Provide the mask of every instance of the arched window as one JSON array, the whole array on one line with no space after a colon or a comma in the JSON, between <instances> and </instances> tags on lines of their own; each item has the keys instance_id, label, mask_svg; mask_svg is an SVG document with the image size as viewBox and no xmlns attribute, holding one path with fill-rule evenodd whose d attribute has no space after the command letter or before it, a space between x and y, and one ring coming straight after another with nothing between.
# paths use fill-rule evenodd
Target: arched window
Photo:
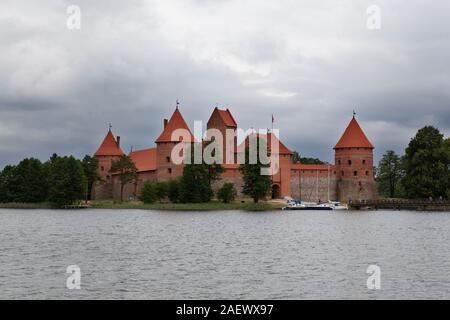
<instances>
[{"instance_id":1,"label":"arched window","mask_svg":"<svg viewBox=\"0 0 450 320\"><path fill-rule=\"evenodd\" d=\"M364 160L366 159L362 160L362 164L365 165L366 164L366 160Z\"/></svg>"},{"instance_id":2,"label":"arched window","mask_svg":"<svg viewBox=\"0 0 450 320\"><path fill-rule=\"evenodd\" d=\"M357 176L359 174L357 173L359 172L355 171L353 172L354 176Z\"/></svg>"},{"instance_id":3,"label":"arched window","mask_svg":"<svg viewBox=\"0 0 450 320\"><path fill-rule=\"evenodd\" d=\"M170 168L168 168L168 173L171 174L172 173L172 169Z\"/></svg>"},{"instance_id":4,"label":"arched window","mask_svg":"<svg viewBox=\"0 0 450 320\"><path fill-rule=\"evenodd\" d=\"M101 171L104 171L104 166L101 166Z\"/></svg>"},{"instance_id":5,"label":"arched window","mask_svg":"<svg viewBox=\"0 0 450 320\"><path fill-rule=\"evenodd\" d=\"M170 157L168 155L166 158L167 162L170 162Z\"/></svg>"},{"instance_id":6,"label":"arched window","mask_svg":"<svg viewBox=\"0 0 450 320\"><path fill-rule=\"evenodd\" d=\"M352 165L352 160L348 160L348 165Z\"/></svg>"},{"instance_id":7,"label":"arched window","mask_svg":"<svg viewBox=\"0 0 450 320\"><path fill-rule=\"evenodd\" d=\"M367 176L369 176L369 171L366 171L365 174Z\"/></svg>"}]
</instances>

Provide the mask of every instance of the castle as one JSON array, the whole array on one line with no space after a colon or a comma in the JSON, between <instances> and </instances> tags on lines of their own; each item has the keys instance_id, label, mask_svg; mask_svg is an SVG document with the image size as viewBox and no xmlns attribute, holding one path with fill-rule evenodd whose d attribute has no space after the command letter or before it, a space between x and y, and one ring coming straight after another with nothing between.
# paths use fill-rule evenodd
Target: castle
<instances>
[{"instance_id":1,"label":"castle","mask_svg":"<svg viewBox=\"0 0 450 320\"><path fill-rule=\"evenodd\" d=\"M272 178L272 198L279 198L290 197L307 201L315 201L337 200L345 203L351 200L367 200L376 198L377 194L374 180L373 157L373 146L353 116L343 134L334 147L335 157L335 164L325 164L315 165L296 163L292 161L293 152L280 141L278 153L279 159L279 170ZM171 158L173 149L181 140L173 139L172 135L176 129L186 129L194 142L194 138L177 105L176 109L169 120L164 119L162 132L155 141L156 147L141 150L131 151L128 155L135 164L138 175L137 180L124 186L124 199L135 199L146 181L162 181L181 176L183 171L183 164L175 164ZM112 162L124 154L120 146L120 137L115 138L110 128L103 141L95 154L99 164L98 170L101 177L101 181L96 182L92 190L92 199L115 199L120 198L120 185L117 175L110 172ZM226 131L235 133L233 149L230 154L237 154L237 123L229 109L223 110L216 107L213 111L207 123L207 129L216 129L225 136ZM221 179L214 183L213 189L217 190L224 182L233 182L240 196L243 184L238 164L222 164L225 170L221 175ZM227 155L227 144L223 144L223 155ZM273 134L268 131L267 136L269 144Z\"/></svg>"}]
</instances>

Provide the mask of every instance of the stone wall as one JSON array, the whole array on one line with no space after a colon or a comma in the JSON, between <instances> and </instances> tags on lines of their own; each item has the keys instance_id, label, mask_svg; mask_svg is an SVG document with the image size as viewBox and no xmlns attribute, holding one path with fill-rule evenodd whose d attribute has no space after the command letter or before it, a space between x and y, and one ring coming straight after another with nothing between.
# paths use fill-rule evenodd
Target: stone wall
<instances>
[{"instance_id":1,"label":"stone wall","mask_svg":"<svg viewBox=\"0 0 450 320\"><path fill-rule=\"evenodd\" d=\"M112 199L113 197L113 183L110 181L98 181L94 183L91 194L91 199L96 200L103 200Z\"/></svg>"},{"instance_id":2,"label":"stone wall","mask_svg":"<svg viewBox=\"0 0 450 320\"><path fill-rule=\"evenodd\" d=\"M337 183L336 179L328 179L324 177L319 177L319 179L311 177L305 177L291 176L291 190L292 198L296 199L300 199L304 201L311 202L326 201L331 200L333 201L338 199L337 190ZM301 183L299 187L299 179Z\"/></svg>"},{"instance_id":3,"label":"stone wall","mask_svg":"<svg viewBox=\"0 0 450 320\"><path fill-rule=\"evenodd\" d=\"M224 183L233 183L235 188L236 188L237 193L237 197L244 197L243 193L242 192L243 184L243 180L241 175L239 175L239 171L237 170L226 170L228 171L223 174L222 173L221 179L216 181L212 184L212 188L214 192L214 197L216 197L218 189L223 186Z\"/></svg>"},{"instance_id":4,"label":"stone wall","mask_svg":"<svg viewBox=\"0 0 450 320\"><path fill-rule=\"evenodd\" d=\"M317 202L319 201L338 200L337 183L337 178L331 172L329 178L327 171L317 173L315 170L300 170L301 171L306 171L299 173L299 169L294 171L291 176L291 198L297 199L309 202Z\"/></svg>"},{"instance_id":5,"label":"stone wall","mask_svg":"<svg viewBox=\"0 0 450 320\"><path fill-rule=\"evenodd\" d=\"M338 183L338 197L339 201L344 202L349 202L349 200L372 200L377 198L378 196L377 190L375 182L367 181L359 181L359 182L352 180L340 180Z\"/></svg>"},{"instance_id":6,"label":"stone wall","mask_svg":"<svg viewBox=\"0 0 450 320\"><path fill-rule=\"evenodd\" d=\"M156 171L144 171L138 173L137 181L129 183L124 186L123 198L125 201L138 199L143 186L147 181L156 181ZM116 174L113 178L113 186L112 191L113 189L112 195L115 200L120 200L120 182Z\"/></svg>"}]
</instances>

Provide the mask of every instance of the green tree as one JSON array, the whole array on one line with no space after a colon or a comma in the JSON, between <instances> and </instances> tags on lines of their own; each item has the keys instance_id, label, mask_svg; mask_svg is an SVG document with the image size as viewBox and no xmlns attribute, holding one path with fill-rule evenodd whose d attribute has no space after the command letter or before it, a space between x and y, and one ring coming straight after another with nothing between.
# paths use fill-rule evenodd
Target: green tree
<instances>
[{"instance_id":1,"label":"green tree","mask_svg":"<svg viewBox=\"0 0 450 320\"><path fill-rule=\"evenodd\" d=\"M180 200L180 178L178 178L174 179L168 180L168 189L167 191L169 200L173 203L178 203Z\"/></svg>"},{"instance_id":2,"label":"green tree","mask_svg":"<svg viewBox=\"0 0 450 320\"><path fill-rule=\"evenodd\" d=\"M18 202L30 203L37 202L42 202L46 200L48 193L48 184L47 177L42 164L38 159L28 158L20 162L15 169L15 176L14 180L15 186L15 193L13 201Z\"/></svg>"},{"instance_id":3,"label":"green tree","mask_svg":"<svg viewBox=\"0 0 450 320\"><path fill-rule=\"evenodd\" d=\"M233 202L237 194L237 190L235 188L233 183L224 183L223 185L218 191L217 195L218 199L225 203Z\"/></svg>"},{"instance_id":4,"label":"green tree","mask_svg":"<svg viewBox=\"0 0 450 320\"><path fill-rule=\"evenodd\" d=\"M205 165L207 169L208 173L208 179L210 186L215 181L219 180L221 175L225 170L222 165L222 163L216 163L214 160L214 163L207 164L203 158L203 165ZM212 155L214 157L216 156L216 152L221 152L218 150L220 150L219 146L216 141L209 141L205 143L204 147L207 148L209 147L214 148ZM221 161L224 161L223 157Z\"/></svg>"},{"instance_id":5,"label":"green tree","mask_svg":"<svg viewBox=\"0 0 450 320\"><path fill-rule=\"evenodd\" d=\"M15 185L14 182L15 168L16 170L15 166L13 166L7 165L0 173L0 203L4 203L13 202L13 196L12 191Z\"/></svg>"},{"instance_id":6,"label":"green tree","mask_svg":"<svg viewBox=\"0 0 450 320\"><path fill-rule=\"evenodd\" d=\"M82 163L83 169L87 182L87 195L86 199L89 200L91 199L91 195L93 186L95 182L100 180L101 178L98 172L98 159L95 157L88 155L87 155L83 158Z\"/></svg>"},{"instance_id":7,"label":"green tree","mask_svg":"<svg viewBox=\"0 0 450 320\"><path fill-rule=\"evenodd\" d=\"M403 183L406 194L409 198L425 198L429 197L438 198L445 195L448 190L449 180L449 168L450 160L449 153L446 149L447 142L444 143L443 135L435 128L431 126L426 126L418 131L415 137L411 139L409 144L405 151L404 163L405 171L405 176Z\"/></svg>"},{"instance_id":8,"label":"green tree","mask_svg":"<svg viewBox=\"0 0 450 320\"><path fill-rule=\"evenodd\" d=\"M180 180L179 191L179 201L185 203L190 203L209 202L214 194L211 186L214 181L220 179L220 175L224 170L221 164L216 162L209 164L206 163L204 158L202 158L202 163L198 164L194 164L194 149L190 147L186 154L191 157L190 163L184 165L183 174ZM213 149L212 156L215 157L215 149L211 145L214 141L204 144L204 148L208 146Z\"/></svg>"},{"instance_id":9,"label":"green tree","mask_svg":"<svg viewBox=\"0 0 450 320\"><path fill-rule=\"evenodd\" d=\"M447 164L447 186L446 195L447 199L450 199L450 137L444 140L444 148L445 152L447 155L447 159L449 159L448 163Z\"/></svg>"},{"instance_id":10,"label":"green tree","mask_svg":"<svg viewBox=\"0 0 450 320\"><path fill-rule=\"evenodd\" d=\"M143 186L141 193L139 197L139 200L147 204L150 203L154 203L157 199L158 198L157 193L156 183L152 182L145 182Z\"/></svg>"},{"instance_id":11,"label":"green tree","mask_svg":"<svg viewBox=\"0 0 450 320\"><path fill-rule=\"evenodd\" d=\"M324 164L326 163L317 158L305 157L301 157L299 153L296 151L293 152L292 161L293 163L310 164Z\"/></svg>"},{"instance_id":12,"label":"green tree","mask_svg":"<svg viewBox=\"0 0 450 320\"><path fill-rule=\"evenodd\" d=\"M41 162L37 159L31 158L23 159L17 166L9 166L5 167L1 174L0 181L0 201L5 202L16 202L31 203L42 202L46 200L48 193L48 186L47 175Z\"/></svg>"},{"instance_id":13,"label":"green tree","mask_svg":"<svg viewBox=\"0 0 450 320\"><path fill-rule=\"evenodd\" d=\"M168 196L168 182L166 181L159 181L155 183L155 188L157 200L159 200L160 201Z\"/></svg>"},{"instance_id":14,"label":"green tree","mask_svg":"<svg viewBox=\"0 0 450 320\"><path fill-rule=\"evenodd\" d=\"M261 175L261 169L269 167L269 165L265 165L261 163L261 159L258 158L255 164L250 164L249 157L249 147L247 147L245 151L245 163L240 165L240 172L242 173L243 177L244 184L243 189L243 193L251 197L255 203L264 198L269 192L271 188L272 183L270 175ZM267 155L267 144L265 140L261 142L259 140L262 138L254 138L250 137L249 139L254 139L258 140L251 143L257 143L257 151L259 156L261 145L265 149L260 152L265 152Z\"/></svg>"},{"instance_id":15,"label":"green tree","mask_svg":"<svg viewBox=\"0 0 450 320\"><path fill-rule=\"evenodd\" d=\"M111 168L110 172L118 174L118 176L120 183L120 201L123 202L123 196L124 186L128 183L134 181L137 177L137 170L135 165L133 161L127 155L122 155L120 158L112 162Z\"/></svg>"},{"instance_id":16,"label":"green tree","mask_svg":"<svg viewBox=\"0 0 450 320\"><path fill-rule=\"evenodd\" d=\"M208 167L203 164L186 164L183 169L183 174L181 178L180 183L179 194L180 202L185 203L193 203L208 202L211 200L213 193L209 180L209 174Z\"/></svg>"},{"instance_id":17,"label":"green tree","mask_svg":"<svg viewBox=\"0 0 450 320\"><path fill-rule=\"evenodd\" d=\"M84 199L86 191L86 179L80 161L71 156L67 157L60 157L56 156L51 158L49 165L49 201L59 206L72 204L78 200Z\"/></svg>"},{"instance_id":18,"label":"green tree","mask_svg":"<svg viewBox=\"0 0 450 320\"><path fill-rule=\"evenodd\" d=\"M401 196L400 188L402 179L404 175L402 160L403 159L392 150L388 150L382 157L379 163L377 170L377 174L376 179L378 186L380 194L386 197L394 198Z\"/></svg>"}]
</instances>

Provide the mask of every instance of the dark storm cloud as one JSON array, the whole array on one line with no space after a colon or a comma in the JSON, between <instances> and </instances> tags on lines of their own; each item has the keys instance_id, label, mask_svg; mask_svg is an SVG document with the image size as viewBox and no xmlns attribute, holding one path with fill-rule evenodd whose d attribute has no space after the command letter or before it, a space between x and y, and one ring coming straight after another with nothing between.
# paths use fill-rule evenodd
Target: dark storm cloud
<instances>
[{"instance_id":1,"label":"dark storm cloud","mask_svg":"<svg viewBox=\"0 0 450 320\"><path fill-rule=\"evenodd\" d=\"M450 131L450 78L449 71L450 41L447 15L450 5L445 1L331 1L233 1L178 0L162 1L70 1L51 0L44 3L6 0L0 3L0 167L30 155L46 160L52 153L82 155L95 152L111 121L114 133L121 135L123 150L151 147L162 128L162 119L171 116L177 98L181 100L181 110L192 128L194 120L207 120L214 106L230 107L240 127L270 128L272 112L284 143L304 155L332 161L332 149L356 109L359 121L376 147L377 158L387 147L400 152L418 128L427 124L435 125L448 135ZM66 28L66 7L72 4L80 5L82 15L81 30L71 31ZM381 6L382 30L371 31L366 28L366 8L372 4Z\"/></svg>"}]
</instances>

